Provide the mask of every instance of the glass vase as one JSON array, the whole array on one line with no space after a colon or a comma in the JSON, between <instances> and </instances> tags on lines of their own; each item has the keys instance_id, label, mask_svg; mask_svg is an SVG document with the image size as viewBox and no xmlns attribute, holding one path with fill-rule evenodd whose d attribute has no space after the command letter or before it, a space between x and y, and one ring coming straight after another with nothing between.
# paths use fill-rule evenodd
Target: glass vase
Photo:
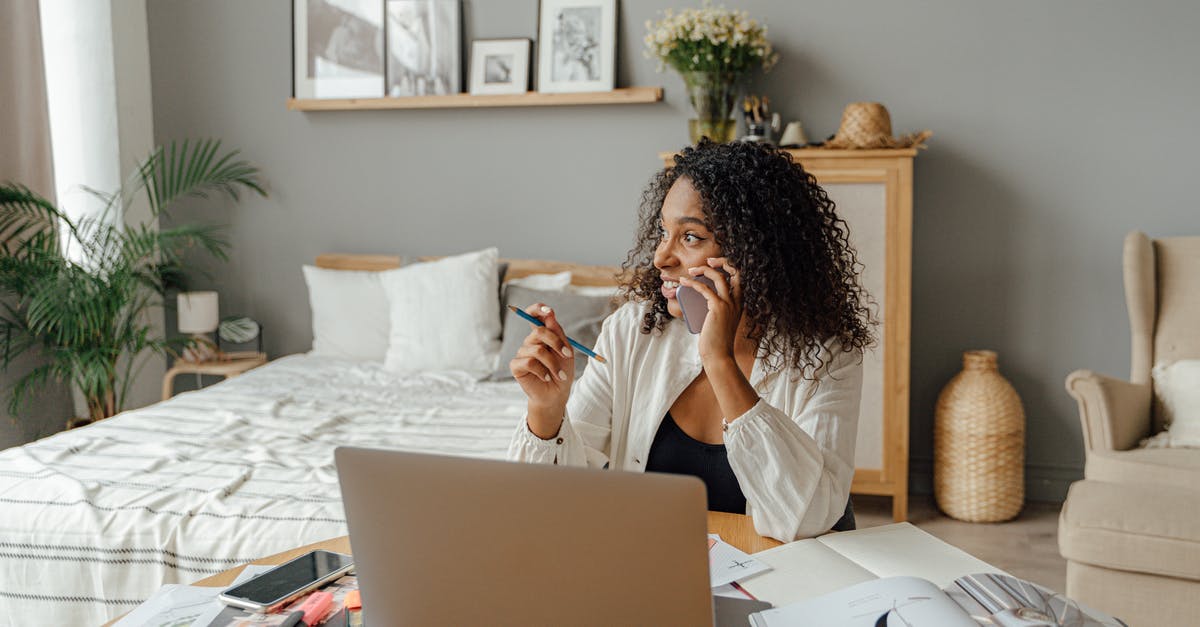
<instances>
[{"instance_id":1,"label":"glass vase","mask_svg":"<svg viewBox=\"0 0 1200 627\"><path fill-rule=\"evenodd\" d=\"M689 120L689 131L690 139L693 144L698 143L702 137L708 136L714 142L723 143L731 141L735 138L736 122L732 115L740 86L739 75L727 72L681 72L686 86L689 99L697 116Z\"/></svg>"}]
</instances>

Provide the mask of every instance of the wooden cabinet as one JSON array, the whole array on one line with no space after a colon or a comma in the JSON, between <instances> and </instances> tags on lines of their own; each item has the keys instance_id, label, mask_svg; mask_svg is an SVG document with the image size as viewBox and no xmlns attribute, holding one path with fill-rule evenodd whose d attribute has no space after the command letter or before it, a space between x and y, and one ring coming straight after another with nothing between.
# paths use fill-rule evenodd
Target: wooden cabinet
<instances>
[{"instance_id":1,"label":"wooden cabinet","mask_svg":"<svg viewBox=\"0 0 1200 627\"><path fill-rule=\"evenodd\" d=\"M836 204L838 214L849 224L851 241L863 266L863 283L877 303L881 323L877 345L865 357L863 391L857 439L853 493L892 496L894 521L906 520L908 487L911 276L913 161L917 149L851 150L813 148L788 151L814 176ZM665 166L670 167L674 153L659 154Z\"/></svg>"}]
</instances>

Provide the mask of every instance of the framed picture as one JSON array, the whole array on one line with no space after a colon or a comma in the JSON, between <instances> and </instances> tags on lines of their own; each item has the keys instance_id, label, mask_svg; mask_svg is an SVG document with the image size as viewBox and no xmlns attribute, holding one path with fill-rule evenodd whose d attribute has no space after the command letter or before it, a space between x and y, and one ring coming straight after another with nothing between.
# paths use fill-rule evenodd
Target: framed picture
<instances>
[{"instance_id":1,"label":"framed picture","mask_svg":"<svg viewBox=\"0 0 1200 627\"><path fill-rule=\"evenodd\" d=\"M388 96L411 96L452 94L461 92L461 0L386 0L387 67L386 92Z\"/></svg>"},{"instance_id":2,"label":"framed picture","mask_svg":"<svg viewBox=\"0 0 1200 627\"><path fill-rule=\"evenodd\" d=\"M520 94L528 91L531 44L530 39L489 39L472 41L469 92L473 94L487 95L492 94Z\"/></svg>"},{"instance_id":3,"label":"framed picture","mask_svg":"<svg viewBox=\"0 0 1200 627\"><path fill-rule=\"evenodd\" d=\"M380 97L384 95L384 11L380 0L293 0L293 93L296 98L349 98Z\"/></svg>"},{"instance_id":4,"label":"framed picture","mask_svg":"<svg viewBox=\"0 0 1200 627\"><path fill-rule=\"evenodd\" d=\"M616 0L541 0L539 14L538 69L538 91L549 93L611 91L615 85Z\"/></svg>"}]
</instances>

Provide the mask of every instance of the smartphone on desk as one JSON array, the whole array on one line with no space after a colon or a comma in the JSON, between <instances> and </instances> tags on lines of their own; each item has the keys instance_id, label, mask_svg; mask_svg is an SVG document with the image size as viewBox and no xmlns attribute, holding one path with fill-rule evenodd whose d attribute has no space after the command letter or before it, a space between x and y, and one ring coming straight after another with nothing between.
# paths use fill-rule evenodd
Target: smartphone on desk
<instances>
[{"instance_id":1,"label":"smartphone on desk","mask_svg":"<svg viewBox=\"0 0 1200 627\"><path fill-rule=\"evenodd\" d=\"M315 589L339 578L353 568L352 556L324 550L314 550L225 590L218 597L221 603L262 613L272 612Z\"/></svg>"},{"instance_id":2,"label":"smartphone on desk","mask_svg":"<svg viewBox=\"0 0 1200 627\"><path fill-rule=\"evenodd\" d=\"M676 298L682 311L684 322L691 334L700 334L708 309L707 302L703 295L691 288L682 285L676 289ZM711 289L716 290L714 281L705 275L690 277L698 283L702 283ZM728 282L729 275L725 270L717 268Z\"/></svg>"}]
</instances>

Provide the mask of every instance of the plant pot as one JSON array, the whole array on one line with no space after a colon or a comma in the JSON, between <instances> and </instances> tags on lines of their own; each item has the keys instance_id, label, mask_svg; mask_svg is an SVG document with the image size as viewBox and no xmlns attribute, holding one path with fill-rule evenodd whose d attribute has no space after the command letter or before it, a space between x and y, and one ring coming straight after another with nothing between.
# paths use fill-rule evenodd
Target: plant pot
<instances>
[{"instance_id":1,"label":"plant pot","mask_svg":"<svg viewBox=\"0 0 1200 627\"><path fill-rule=\"evenodd\" d=\"M65 428L68 430L86 426L95 422L95 420L89 417L69 417L65 423Z\"/></svg>"},{"instance_id":2,"label":"plant pot","mask_svg":"<svg viewBox=\"0 0 1200 627\"><path fill-rule=\"evenodd\" d=\"M706 72L696 71L682 73L689 99L696 114L695 118L689 120L689 135L693 144L698 143L702 137L708 136L713 142L723 143L731 141L736 137L736 121L731 116L740 88L740 75L724 72Z\"/></svg>"}]
</instances>

